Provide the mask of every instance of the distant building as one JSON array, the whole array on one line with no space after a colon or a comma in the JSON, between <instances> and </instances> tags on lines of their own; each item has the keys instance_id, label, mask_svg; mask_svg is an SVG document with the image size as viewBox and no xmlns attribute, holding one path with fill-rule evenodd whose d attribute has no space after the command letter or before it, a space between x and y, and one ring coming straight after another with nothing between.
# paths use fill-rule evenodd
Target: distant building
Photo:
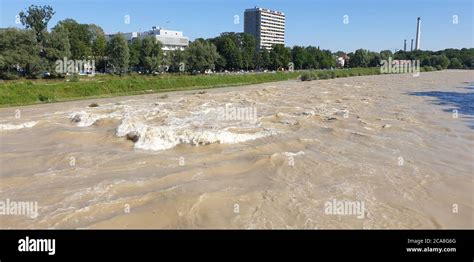
<instances>
[{"instance_id":1,"label":"distant building","mask_svg":"<svg viewBox=\"0 0 474 262\"><path fill-rule=\"evenodd\" d=\"M168 30L158 27L153 26L152 30L141 32L137 32L123 33L128 42L130 42L137 37L142 39L149 36L153 36L156 40L162 42L164 51L177 50L184 50L189 44L189 38L184 36L183 37L183 32L179 31ZM111 35L107 35L108 40L116 34Z\"/></svg>"},{"instance_id":2,"label":"distant building","mask_svg":"<svg viewBox=\"0 0 474 262\"><path fill-rule=\"evenodd\" d=\"M246 9L244 15L244 32L253 35L257 41L257 45L258 49L271 49L273 44L285 44L285 14L278 11L274 11L267 9L255 7L251 9Z\"/></svg>"},{"instance_id":3,"label":"distant building","mask_svg":"<svg viewBox=\"0 0 474 262\"><path fill-rule=\"evenodd\" d=\"M345 64L345 61L343 57L338 57L336 61L336 66L339 68L343 68Z\"/></svg>"},{"instance_id":4,"label":"distant building","mask_svg":"<svg viewBox=\"0 0 474 262\"><path fill-rule=\"evenodd\" d=\"M337 57L336 62L336 66L339 68L344 68L344 66L348 63L349 59L349 58L346 53L345 55L344 52L342 55L341 53L339 57Z\"/></svg>"}]
</instances>

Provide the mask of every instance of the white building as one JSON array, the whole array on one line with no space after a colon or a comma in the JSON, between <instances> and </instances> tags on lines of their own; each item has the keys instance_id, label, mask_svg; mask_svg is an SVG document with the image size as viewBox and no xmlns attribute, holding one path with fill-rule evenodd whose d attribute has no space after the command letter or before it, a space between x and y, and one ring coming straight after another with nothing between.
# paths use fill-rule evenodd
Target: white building
<instances>
[{"instance_id":1,"label":"white building","mask_svg":"<svg viewBox=\"0 0 474 262\"><path fill-rule=\"evenodd\" d=\"M246 9L244 15L244 32L253 35L257 40L257 47L260 49L271 49L272 45L277 44L285 44L285 14L281 12L262 8L255 7L251 9Z\"/></svg>"},{"instance_id":2,"label":"white building","mask_svg":"<svg viewBox=\"0 0 474 262\"><path fill-rule=\"evenodd\" d=\"M153 26L151 30L142 32L138 32L122 33L129 42L136 38L140 38L142 39L146 37L151 36L155 38L163 44L163 51L178 50L184 50L188 46L189 42L189 38L184 36L183 37L183 32L179 31L168 30L158 27ZM114 35L107 35L109 40Z\"/></svg>"}]
</instances>

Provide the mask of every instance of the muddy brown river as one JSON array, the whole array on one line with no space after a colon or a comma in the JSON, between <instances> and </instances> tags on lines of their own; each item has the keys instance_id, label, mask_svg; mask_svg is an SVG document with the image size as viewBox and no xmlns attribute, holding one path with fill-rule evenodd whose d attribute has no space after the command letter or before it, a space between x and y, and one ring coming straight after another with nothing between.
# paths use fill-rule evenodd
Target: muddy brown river
<instances>
[{"instance_id":1,"label":"muddy brown river","mask_svg":"<svg viewBox=\"0 0 474 262\"><path fill-rule=\"evenodd\" d=\"M419 74L366 76L306 82L288 81L201 91L191 91L89 100L0 109L0 212L0 228L301 228L308 229L343 228L473 228L474 196L473 184L474 164L474 75L472 71L454 70ZM11 205L20 202L37 203L36 216L15 213ZM88 107L94 101L98 106Z\"/></svg>"}]
</instances>

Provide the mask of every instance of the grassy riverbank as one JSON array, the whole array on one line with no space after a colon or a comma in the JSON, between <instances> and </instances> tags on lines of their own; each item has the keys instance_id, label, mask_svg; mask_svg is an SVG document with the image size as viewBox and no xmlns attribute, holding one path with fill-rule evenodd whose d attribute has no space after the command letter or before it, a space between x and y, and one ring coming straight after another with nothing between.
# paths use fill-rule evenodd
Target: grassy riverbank
<instances>
[{"instance_id":1,"label":"grassy riverbank","mask_svg":"<svg viewBox=\"0 0 474 262\"><path fill-rule=\"evenodd\" d=\"M91 77L86 76L77 78L46 80L42 79L32 80L25 79L9 81L1 81L0 86L0 107L27 105L85 99L132 95L182 90L214 88L218 87L246 85L295 79L312 80L367 75L380 74L380 68L355 68L351 69L323 70L268 73L197 75L172 75L174 74L156 76L128 75L122 77L110 75L98 75Z\"/></svg>"},{"instance_id":2,"label":"grassy riverbank","mask_svg":"<svg viewBox=\"0 0 474 262\"><path fill-rule=\"evenodd\" d=\"M3 81L0 85L0 106L3 107L34 104L55 102L84 99L97 98L132 95L181 90L199 89L254 84L276 81L281 81L293 79L297 79L301 74L301 72L279 72L277 73L245 74L213 75L168 75L154 76L128 75L123 77L107 75L97 75L93 77L81 77L72 81L67 79L45 80L28 80L28 79L9 81Z\"/></svg>"}]
</instances>

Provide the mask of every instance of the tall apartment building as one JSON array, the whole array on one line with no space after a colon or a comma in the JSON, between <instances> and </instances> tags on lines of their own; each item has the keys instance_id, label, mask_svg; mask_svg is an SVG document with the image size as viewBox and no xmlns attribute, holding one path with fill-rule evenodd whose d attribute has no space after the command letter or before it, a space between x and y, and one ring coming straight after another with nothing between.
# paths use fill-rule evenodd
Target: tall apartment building
<instances>
[{"instance_id":1,"label":"tall apartment building","mask_svg":"<svg viewBox=\"0 0 474 262\"><path fill-rule=\"evenodd\" d=\"M256 37L257 43L257 47L260 49L271 49L272 45L277 44L285 44L285 15L284 13L263 8L256 7L251 9L246 9L244 15L244 32L252 35Z\"/></svg>"}]
</instances>

